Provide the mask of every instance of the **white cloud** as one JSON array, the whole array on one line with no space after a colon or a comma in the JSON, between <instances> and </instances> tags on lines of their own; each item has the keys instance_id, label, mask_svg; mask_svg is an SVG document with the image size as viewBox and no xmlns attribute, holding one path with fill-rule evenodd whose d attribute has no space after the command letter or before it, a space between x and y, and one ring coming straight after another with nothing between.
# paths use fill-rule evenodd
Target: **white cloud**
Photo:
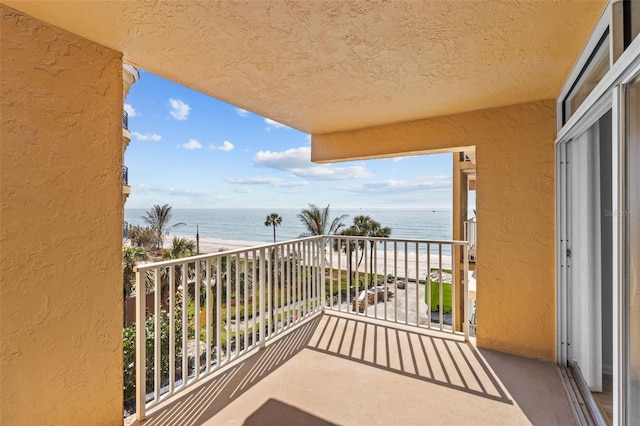
<instances>
[{"instance_id":1,"label":"white cloud","mask_svg":"<svg viewBox=\"0 0 640 426\"><path fill-rule=\"evenodd\" d=\"M344 191L358 193L368 193L372 194L379 193L397 193L408 192L425 191L438 192L451 190L452 186L451 176L427 176L425 177L417 177L410 180L387 180L357 185L335 188Z\"/></svg>"},{"instance_id":2,"label":"white cloud","mask_svg":"<svg viewBox=\"0 0 640 426\"><path fill-rule=\"evenodd\" d=\"M311 148L307 146L304 147L294 148L281 152L261 151L256 154L253 160L255 165L268 168L289 172L298 177L320 180L338 180L371 177L372 175L366 167L362 166L338 167L327 165L316 165L310 161Z\"/></svg>"},{"instance_id":3,"label":"white cloud","mask_svg":"<svg viewBox=\"0 0 640 426\"><path fill-rule=\"evenodd\" d=\"M213 144L209 144L208 147L209 150L218 150L226 152L228 152L234 149L234 145L230 142L229 141L225 141L222 145L218 146L217 146Z\"/></svg>"},{"instance_id":4,"label":"white cloud","mask_svg":"<svg viewBox=\"0 0 640 426\"><path fill-rule=\"evenodd\" d=\"M273 128L282 128L289 129L290 127L276 121L272 120L268 118L264 118L264 121L267 125L266 130L269 131Z\"/></svg>"},{"instance_id":5,"label":"white cloud","mask_svg":"<svg viewBox=\"0 0 640 426\"><path fill-rule=\"evenodd\" d=\"M311 147L299 147L280 152L264 151L259 151L255 156L253 161L256 165L283 171L289 171L294 168L305 168L312 167L315 165L310 161Z\"/></svg>"},{"instance_id":6,"label":"white cloud","mask_svg":"<svg viewBox=\"0 0 640 426\"><path fill-rule=\"evenodd\" d=\"M174 118L181 121L186 120L191 108L188 104L178 99L169 98L170 110L170 115Z\"/></svg>"},{"instance_id":7,"label":"white cloud","mask_svg":"<svg viewBox=\"0 0 640 426\"><path fill-rule=\"evenodd\" d=\"M322 166L318 165L313 167L302 169L291 169L290 172L299 177L310 178L320 180L339 180L365 178L372 176L372 173L363 166L340 167Z\"/></svg>"},{"instance_id":8,"label":"white cloud","mask_svg":"<svg viewBox=\"0 0 640 426\"><path fill-rule=\"evenodd\" d=\"M137 194L141 194L165 196L181 196L190 198L194 198L205 201L222 200L227 197L217 194L199 190L186 188L162 187L157 187L144 184L139 184L134 187L134 192Z\"/></svg>"},{"instance_id":9,"label":"white cloud","mask_svg":"<svg viewBox=\"0 0 640 426\"><path fill-rule=\"evenodd\" d=\"M238 193L250 193L252 192L251 189L245 186L241 187L235 188L234 187L233 192Z\"/></svg>"},{"instance_id":10,"label":"white cloud","mask_svg":"<svg viewBox=\"0 0 640 426\"><path fill-rule=\"evenodd\" d=\"M226 179L226 181L233 184L244 185L269 185L273 187L298 187L308 185L308 181L288 181L284 179L280 178L266 177L253 177L251 178L230 178Z\"/></svg>"},{"instance_id":11,"label":"white cloud","mask_svg":"<svg viewBox=\"0 0 640 426\"><path fill-rule=\"evenodd\" d=\"M408 159L418 157L416 156L406 156L402 157L394 157L389 159L393 162L399 162L405 159Z\"/></svg>"},{"instance_id":12,"label":"white cloud","mask_svg":"<svg viewBox=\"0 0 640 426\"><path fill-rule=\"evenodd\" d=\"M135 131L130 134L139 141L159 141L161 140L161 136L156 134L143 134Z\"/></svg>"},{"instance_id":13,"label":"white cloud","mask_svg":"<svg viewBox=\"0 0 640 426\"><path fill-rule=\"evenodd\" d=\"M181 145L179 146L184 149L191 150L201 149L202 147L201 143L199 142L195 139L189 139L189 141L188 142Z\"/></svg>"},{"instance_id":14,"label":"white cloud","mask_svg":"<svg viewBox=\"0 0 640 426\"><path fill-rule=\"evenodd\" d=\"M238 107L234 108L234 109L237 115L241 117L246 117L249 115L249 111L246 110Z\"/></svg>"},{"instance_id":15,"label":"white cloud","mask_svg":"<svg viewBox=\"0 0 640 426\"><path fill-rule=\"evenodd\" d=\"M132 118L138 116L134 107L130 104L125 103L124 105L124 109L127 113L130 118Z\"/></svg>"}]
</instances>

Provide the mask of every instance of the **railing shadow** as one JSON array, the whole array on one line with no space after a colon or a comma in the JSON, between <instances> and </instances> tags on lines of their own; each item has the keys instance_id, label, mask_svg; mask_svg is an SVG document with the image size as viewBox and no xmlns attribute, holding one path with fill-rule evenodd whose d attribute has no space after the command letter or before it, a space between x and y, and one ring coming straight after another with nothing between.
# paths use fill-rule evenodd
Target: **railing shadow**
<instances>
[{"instance_id":1,"label":"railing shadow","mask_svg":"<svg viewBox=\"0 0 640 426\"><path fill-rule=\"evenodd\" d=\"M298 408L284 403L275 399L269 399L257 410L248 417L243 424L243 426L292 425L317 426L334 426L334 424L328 421L304 411Z\"/></svg>"},{"instance_id":2,"label":"railing shadow","mask_svg":"<svg viewBox=\"0 0 640 426\"><path fill-rule=\"evenodd\" d=\"M148 414L146 420L142 423L137 421L131 424L144 426L173 424L178 425L197 425L205 422L247 391L258 382L276 370L308 345L321 320L321 316L315 316L302 323L290 332L269 343L265 349L256 351L254 355L248 356L242 361L232 366L208 380L190 390L167 405L158 407Z\"/></svg>"},{"instance_id":3,"label":"railing shadow","mask_svg":"<svg viewBox=\"0 0 640 426\"><path fill-rule=\"evenodd\" d=\"M409 327L400 327L396 324L385 324L381 321L349 317L331 313L327 313L310 318L269 343L265 349L257 351L225 369L170 402L161 405L148 413L144 426L172 424L198 425L206 422L266 377L282 366L304 349L311 350L401 375L510 405L514 403L488 363L471 344L456 336L448 336Z\"/></svg>"},{"instance_id":4,"label":"railing shadow","mask_svg":"<svg viewBox=\"0 0 640 426\"><path fill-rule=\"evenodd\" d=\"M419 330L414 331L397 327L395 324L385 325L379 322L326 314L318 331L307 348L323 353L416 379L432 383L474 395L509 404L513 403L488 365L472 345L458 338L423 333Z\"/></svg>"}]
</instances>

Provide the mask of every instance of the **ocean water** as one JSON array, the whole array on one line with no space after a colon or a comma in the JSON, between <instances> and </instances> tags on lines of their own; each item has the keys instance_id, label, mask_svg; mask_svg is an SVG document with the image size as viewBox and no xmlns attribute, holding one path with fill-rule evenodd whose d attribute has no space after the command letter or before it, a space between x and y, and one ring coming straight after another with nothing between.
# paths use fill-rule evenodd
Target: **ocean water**
<instances>
[{"instance_id":1,"label":"ocean water","mask_svg":"<svg viewBox=\"0 0 640 426\"><path fill-rule=\"evenodd\" d=\"M171 232L172 235L184 236L195 239L197 225L201 238L209 238L270 243L273 242L273 229L264 225L266 216L273 212L278 213L282 218L282 224L276 228L276 237L279 242L298 238L306 230L297 216L301 209L173 209L170 224L184 222L184 226L175 227ZM349 215L343 220L347 226L352 225L354 216L367 214L383 226L391 227L391 238L430 239L447 240L452 238L452 212L448 209L386 209L372 208L350 209L331 209L330 210L330 219L343 214ZM146 209L125 209L125 220L131 225L144 225L142 218Z\"/></svg>"}]
</instances>

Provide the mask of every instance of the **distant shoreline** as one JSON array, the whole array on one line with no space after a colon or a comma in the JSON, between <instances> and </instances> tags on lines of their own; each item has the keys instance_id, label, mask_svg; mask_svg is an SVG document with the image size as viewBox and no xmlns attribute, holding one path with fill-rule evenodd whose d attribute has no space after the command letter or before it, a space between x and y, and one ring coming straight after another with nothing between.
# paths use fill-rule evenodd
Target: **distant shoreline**
<instances>
[{"instance_id":1,"label":"distant shoreline","mask_svg":"<svg viewBox=\"0 0 640 426\"><path fill-rule=\"evenodd\" d=\"M223 251L237 250L267 245L271 243L239 240L227 240L208 237L200 238L200 254L213 254ZM405 255L404 250L398 250L396 263L398 267L397 271L393 271L393 250L387 247L387 274L412 277L416 275L416 256L415 252L407 252L406 271L405 268ZM333 267L337 268L339 264L343 270L347 266L346 254L342 253L338 254L335 250L332 254L333 263ZM378 267L378 274L384 273L383 264L385 256L384 250L378 249L376 258ZM420 257L420 261L418 266L420 279L426 277L426 254L423 253ZM442 268L451 269L451 256L442 254ZM438 267L438 255L431 254L430 259L430 268ZM165 247L170 246L173 235L165 238ZM191 237L177 234L175 236L187 238L196 241ZM364 272L364 261L359 269Z\"/></svg>"}]
</instances>

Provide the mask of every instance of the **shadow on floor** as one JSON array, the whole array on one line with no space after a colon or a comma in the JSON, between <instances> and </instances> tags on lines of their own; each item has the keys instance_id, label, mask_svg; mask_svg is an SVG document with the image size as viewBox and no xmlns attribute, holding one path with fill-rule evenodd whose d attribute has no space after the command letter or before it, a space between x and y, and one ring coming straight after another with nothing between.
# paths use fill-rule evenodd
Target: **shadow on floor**
<instances>
[{"instance_id":1,"label":"shadow on floor","mask_svg":"<svg viewBox=\"0 0 640 426\"><path fill-rule=\"evenodd\" d=\"M150 426L155 425L196 425L201 424L224 408L247 391L255 384L274 371L307 346L322 317L318 316L301 324L292 331L273 341L266 349L257 351L253 356L248 356L244 360L189 391L185 389L185 394L169 404L150 413L144 423L136 421L134 425Z\"/></svg>"},{"instance_id":2,"label":"shadow on floor","mask_svg":"<svg viewBox=\"0 0 640 426\"><path fill-rule=\"evenodd\" d=\"M334 426L334 424L297 408L274 399L270 399L257 410L248 417L244 423L244 426L271 426L294 425L317 426Z\"/></svg>"},{"instance_id":3,"label":"shadow on floor","mask_svg":"<svg viewBox=\"0 0 640 426\"><path fill-rule=\"evenodd\" d=\"M497 377L533 425L569 425L576 424L566 392L562 383L561 377L557 366L553 364L486 349L479 348L477 350L491 367Z\"/></svg>"},{"instance_id":4,"label":"shadow on floor","mask_svg":"<svg viewBox=\"0 0 640 426\"><path fill-rule=\"evenodd\" d=\"M196 425L204 423L305 349L413 379L431 383L489 401L501 403L523 412L532 424L575 424L567 398L555 365L493 351L478 349L458 336L449 336L358 317L325 313L307 320L268 343L266 348L256 351L193 388L169 403L150 412L144 426L171 424ZM265 395L269 399L246 419L245 425L294 424L331 425L328 421L275 399L272 395ZM328 387L335 377L327 380Z\"/></svg>"},{"instance_id":5,"label":"shadow on floor","mask_svg":"<svg viewBox=\"0 0 640 426\"><path fill-rule=\"evenodd\" d=\"M440 333L436 336L424 333L418 329L401 329L395 324L376 323L368 320L326 314L320 328L307 348L323 353L416 379L421 380L508 404L512 402L476 350L470 343L462 341L459 337L448 338Z\"/></svg>"}]
</instances>

